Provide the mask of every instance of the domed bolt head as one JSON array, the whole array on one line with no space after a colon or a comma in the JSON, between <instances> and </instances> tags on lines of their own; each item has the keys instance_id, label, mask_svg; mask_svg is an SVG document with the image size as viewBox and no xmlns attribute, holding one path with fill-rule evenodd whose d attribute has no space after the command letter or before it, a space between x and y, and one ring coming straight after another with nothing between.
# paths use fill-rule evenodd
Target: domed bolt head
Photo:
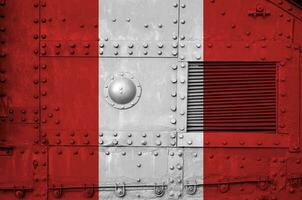
<instances>
[{"instance_id":1,"label":"domed bolt head","mask_svg":"<svg viewBox=\"0 0 302 200\"><path fill-rule=\"evenodd\" d=\"M128 78L124 77L120 77L122 78L118 78L112 82L109 86L108 93L110 97L115 103L122 104L126 104L132 101L136 95L136 87L133 81Z\"/></svg>"}]
</instances>

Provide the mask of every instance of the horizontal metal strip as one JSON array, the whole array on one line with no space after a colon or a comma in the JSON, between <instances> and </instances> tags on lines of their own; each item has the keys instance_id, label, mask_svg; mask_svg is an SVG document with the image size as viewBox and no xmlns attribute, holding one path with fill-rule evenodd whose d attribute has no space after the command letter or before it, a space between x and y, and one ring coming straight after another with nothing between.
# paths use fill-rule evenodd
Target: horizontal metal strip
<instances>
[{"instance_id":1,"label":"horizontal metal strip","mask_svg":"<svg viewBox=\"0 0 302 200\"><path fill-rule=\"evenodd\" d=\"M260 68L244 68L236 66L237 67L228 68L230 67L219 68L201 67L191 67L191 65L188 69L189 72L194 72L205 71L205 70L209 72L222 72L220 71L227 72L235 72L239 71L250 72L269 71L275 72L276 71L275 67L269 67L271 66Z\"/></svg>"},{"instance_id":2,"label":"horizontal metal strip","mask_svg":"<svg viewBox=\"0 0 302 200\"><path fill-rule=\"evenodd\" d=\"M221 95L221 96L226 95L230 95L234 96L234 94L243 96L248 95L252 95L259 94L257 95L268 94L275 95L275 92L273 91L248 91L232 92L210 92L212 93L207 92L207 94L202 93L204 92L195 91L194 93L190 93L187 95L191 96L196 95L194 96L202 95L203 97L210 98L214 96L215 97L213 98L217 98L215 96L218 95L218 96Z\"/></svg>"},{"instance_id":3,"label":"horizontal metal strip","mask_svg":"<svg viewBox=\"0 0 302 200\"><path fill-rule=\"evenodd\" d=\"M269 81L265 82L257 81L258 82L254 81L248 82L243 81L239 83L238 82L218 83L212 83L200 82L196 81L198 82L188 82L188 87L201 86L205 87L205 86L210 88L213 87L226 88L233 87L237 87L254 86L261 86L259 87L266 86L274 86L276 85L275 81Z\"/></svg>"},{"instance_id":4,"label":"horizontal metal strip","mask_svg":"<svg viewBox=\"0 0 302 200\"><path fill-rule=\"evenodd\" d=\"M214 102L188 102L188 104L191 108L191 106L206 105L207 107L216 105L218 106L227 107L229 105L243 105L250 104L254 105L264 103L269 103L273 105L274 105L275 101L276 100L269 100L263 99L265 100L251 101L226 101L223 103L212 101Z\"/></svg>"},{"instance_id":5,"label":"horizontal metal strip","mask_svg":"<svg viewBox=\"0 0 302 200\"><path fill-rule=\"evenodd\" d=\"M271 94L263 94L260 96L257 94L253 94L249 95L247 94L239 95L233 96L235 95L212 95L206 94L207 99L204 99L204 97L205 97L203 92L194 92L196 93L188 94L188 100L198 100L202 99L203 101L205 100L209 101L213 101L217 100L218 101L222 101L230 99L230 100L235 99L249 99L266 98L275 98L276 96L276 94L272 92Z\"/></svg>"},{"instance_id":6,"label":"horizontal metal strip","mask_svg":"<svg viewBox=\"0 0 302 200\"><path fill-rule=\"evenodd\" d=\"M194 105L190 105L188 108L192 109L197 108L202 108L206 110L209 109L218 108L222 109L233 108L256 108L254 109L259 108L261 108L267 106L271 106L271 107L275 106L270 103L260 103L248 104L240 103L242 104L230 105L210 105L204 106Z\"/></svg>"},{"instance_id":7,"label":"horizontal metal strip","mask_svg":"<svg viewBox=\"0 0 302 200\"><path fill-rule=\"evenodd\" d=\"M189 73L189 79L194 78L203 78L207 80L216 79L214 80L225 79L239 78L243 80L245 79L243 78L255 78L259 79L264 78L275 78L275 75L270 73L271 74L264 74L258 73L260 74L242 74L240 75L224 73L226 74L215 74L205 73L201 74Z\"/></svg>"},{"instance_id":8,"label":"horizontal metal strip","mask_svg":"<svg viewBox=\"0 0 302 200\"><path fill-rule=\"evenodd\" d=\"M275 123L267 122L254 122L256 123L251 122L247 122L229 123L224 123L220 122L218 123L213 123L191 124L188 123L189 128L190 127L207 127L205 128L212 127L229 127L233 128L238 127L251 127L255 126L255 128L264 127L270 127L275 126Z\"/></svg>"},{"instance_id":9,"label":"horizontal metal strip","mask_svg":"<svg viewBox=\"0 0 302 200\"><path fill-rule=\"evenodd\" d=\"M220 71L222 72L217 72L201 71L189 71L189 76L204 76L208 77L217 76L223 76L225 75L226 77L235 76L240 76L238 77L247 76L256 76L258 75L259 77L266 76L270 76L275 75L274 71L266 71L260 72L256 71L252 72L244 72L240 71L236 72L228 72Z\"/></svg>"},{"instance_id":10,"label":"horizontal metal strip","mask_svg":"<svg viewBox=\"0 0 302 200\"><path fill-rule=\"evenodd\" d=\"M274 106L253 106L239 107L241 108L235 107L229 107L224 109L218 108L208 108L208 106L205 110L203 106L197 107L188 107L188 113L191 112L198 112L207 114L222 113L226 112L230 112L232 111L233 113L248 112L255 110L257 110L262 109L261 110L265 109L269 111L272 111L276 109L276 108L275 104Z\"/></svg>"},{"instance_id":11,"label":"horizontal metal strip","mask_svg":"<svg viewBox=\"0 0 302 200\"><path fill-rule=\"evenodd\" d=\"M223 110L219 109L215 110L211 109L211 110L198 109L188 110L188 114L205 114L211 116L209 115L214 115L214 116L218 114L228 114L245 113L251 113L251 114L260 112L265 113L271 112L275 112L275 107L271 106L272 107L265 107L260 110L256 110L252 108L248 108L242 109L243 108L235 109L229 109Z\"/></svg>"},{"instance_id":12,"label":"horizontal metal strip","mask_svg":"<svg viewBox=\"0 0 302 200\"><path fill-rule=\"evenodd\" d=\"M253 91L245 90L247 91L242 90L244 91L225 91L227 92L221 91L217 91L209 92L211 91L206 91L206 93L208 93L203 95L207 98L211 97L208 95L220 95L218 94L224 95L231 94L235 95L246 94L257 94L258 92L258 95L265 94L275 94L275 91L267 90L261 90Z\"/></svg>"},{"instance_id":13,"label":"horizontal metal strip","mask_svg":"<svg viewBox=\"0 0 302 200\"><path fill-rule=\"evenodd\" d=\"M253 80L244 79L246 80L241 80L241 79L230 82L232 81L228 81L224 82L218 81L220 82L211 81L200 79L193 79L195 80L189 79L188 81L188 85L200 84L210 86L222 85L226 84L230 85L247 84L256 84L254 85L261 84L274 83L276 82L275 78L271 78L273 79L265 80L260 80L262 81L256 80L258 81L251 79Z\"/></svg>"},{"instance_id":14,"label":"horizontal metal strip","mask_svg":"<svg viewBox=\"0 0 302 200\"><path fill-rule=\"evenodd\" d=\"M247 77L244 79L243 79L240 77L228 78L222 77L218 79L219 78L213 79L206 78L208 79L206 79L202 76L198 76L200 77L189 77L188 80L189 83L193 81L197 81L197 82L209 84L210 83L217 83L224 82L226 83L235 81L238 82L245 81L243 82L258 81L268 81L272 82L276 81L275 78L276 77L266 77L268 78L263 77L259 78L260 77Z\"/></svg>"},{"instance_id":15,"label":"horizontal metal strip","mask_svg":"<svg viewBox=\"0 0 302 200\"><path fill-rule=\"evenodd\" d=\"M275 102L276 98L274 97L263 97L259 96L260 97L243 97L235 98L237 97L231 98L233 97L228 98L224 98L216 99L217 98L211 99L197 98L197 99L192 98L188 98L188 104L193 103L199 103L204 102L208 104L215 103L235 102L248 101L258 101L256 102L263 100L274 100Z\"/></svg>"},{"instance_id":16,"label":"horizontal metal strip","mask_svg":"<svg viewBox=\"0 0 302 200\"><path fill-rule=\"evenodd\" d=\"M197 92L201 90L202 91L205 93L219 92L221 91L230 92L234 91L235 92L242 91L247 92L247 90L251 92L261 91L266 90L271 91L275 91L275 87L273 86L253 87L246 87L228 88L223 88L215 87L217 88L202 87L194 86L189 88L188 91L193 91L191 92L197 91Z\"/></svg>"},{"instance_id":17,"label":"horizontal metal strip","mask_svg":"<svg viewBox=\"0 0 302 200\"><path fill-rule=\"evenodd\" d=\"M217 115L219 116L214 115L208 116L210 115L194 115L188 114L187 117L187 121L200 120L207 120L218 119L216 120L225 119L257 119L274 118L276 117L275 113L268 114L264 113L260 113L251 115L245 114L247 115L242 114L236 115Z\"/></svg>"},{"instance_id":18,"label":"horizontal metal strip","mask_svg":"<svg viewBox=\"0 0 302 200\"><path fill-rule=\"evenodd\" d=\"M190 66L272 66L276 64L272 62L239 62L235 61L237 62L194 62L190 63Z\"/></svg>"},{"instance_id":19,"label":"horizontal metal strip","mask_svg":"<svg viewBox=\"0 0 302 200\"><path fill-rule=\"evenodd\" d=\"M262 123L270 123L274 124L275 120L275 118L266 118L258 119L252 118L245 119L241 118L233 119L209 119L207 118L203 120L189 120L187 121L188 125L198 125L202 124L200 123L201 121L203 125L204 124L208 125L209 124L216 124L220 125L220 123L227 124L236 124L243 123L258 124L259 122Z\"/></svg>"},{"instance_id":20,"label":"horizontal metal strip","mask_svg":"<svg viewBox=\"0 0 302 200\"><path fill-rule=\"evenodd\" d=\"M254 133L256 131L273 131L271 132L275 131L275 128L271 127L244 127L246 128L237 127L231 128L233 129L226 127L222 127L212 128L214 127L204 129L198 128L189 128L188 126L187 131L190 132L194 132L192 131L201 132L212 131L217 132L215 131L228 132L235 132L233 131L239 132L252 132ZM248 134L250 133L246 133Z\"/></svg>"}]
</instances>

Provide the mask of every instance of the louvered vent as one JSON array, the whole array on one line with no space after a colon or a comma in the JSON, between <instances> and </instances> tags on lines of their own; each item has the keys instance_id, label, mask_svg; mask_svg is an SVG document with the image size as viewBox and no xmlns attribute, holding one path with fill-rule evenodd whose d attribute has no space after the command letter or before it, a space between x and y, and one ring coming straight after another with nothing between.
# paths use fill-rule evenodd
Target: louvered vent
<instances>
[{"instance_id":1,"label":"louvered vent","mask_svg":"<svg viewBox=\"0 0 302 200\"><path fill-rule=\"evenodd\" d=\"M272 63L189 63L188 76L187 128L187 131L221 131L225 132L232 131L275 131L276 127L276 66Z\"/></svg>"}]
</instances>

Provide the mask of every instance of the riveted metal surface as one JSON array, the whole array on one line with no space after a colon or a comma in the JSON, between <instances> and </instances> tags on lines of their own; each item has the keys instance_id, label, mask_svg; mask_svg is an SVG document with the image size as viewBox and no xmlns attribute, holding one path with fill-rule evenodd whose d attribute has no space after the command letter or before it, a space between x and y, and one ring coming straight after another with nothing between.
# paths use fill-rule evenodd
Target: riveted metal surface
<instances>
[{"instance_id":1,"label":"riveted metal surface","mask_svg":"<svg viewBox=\"0 0 302 200\"><path fill-rule=\"evenodd\" d=\"M101 28L99 33L100 41L100 57L138 57L177 57L178 18L178 1L162 0L163 1L157 0L151 1L145 0L141 1L129 0L121 2L117 0L101 0L99 4L100 21L99 26L105 28Z\"/></svg>"},{"instance_id":2,"label":"riveted metal surface","mask_svg":"<svg viewBox=\"0 0 302 200\"><path fill-rule=\"evenodd\" d=\"M1 178L0 187L1 190L13 190L16 188L22 189L24 187L28 190L32 190L33 188L33 171L32 164L34 160L32 155L33 151L25 146L21 146L18 148L8 148L6 151L7 155L0 155L1 168L0 171L2 175L7 174ZM22 170L19 169L19 166L22 166Z\"/></svg>"},{"instance_id":3,"label":"riveted metal surface","mask_svg":"<svg viewBox=\"0 0 302 200\"><path fill-rule=\"evenodd\" d=\"M173 70L171 66L176 64L174 59L126 59L118 59L104 58L100 60L100 80L99 84L100 104L100 130L103 131L150 131L175 130L176 114L169 108L172 106L176 106L176 97L172 96L176 93L177 74L175 70ZM106 98L104 95L104 87L107 80L116 73L122 73L120 72L131 73L139 81L142 91L140 99L136 105L126 110L119 110L114 108L106 102ZM117 118L119 119L119 123L115 123Z\"/></svg>"},{"instance_id":4,"label":"riveted metal surface","mask_svg":"<svg viewBox=\"0 0 302 200\"><path fill-rule=\"evenodd\" d=\"M159 185L165 183L166 185L169 177L168 170L168 148L162 148L159 149L155 148L145 148L141 147L133 148L117 148L113 147L111 148L100 148L100 158L99 162L100 168L99 181L101 186L109 185L113 186L117 183L123 183L127 186L128 185L143 185L152 183L156 183Z\"/></svg>"},{"instance_id":5,"label":"riveted metal surface","mask_svg":"<svg viewBox=\"0 0 302 200\"><path fill-rule=\"evenodd\" d=\"M187 128L187 112L188 92L188 66L187 62L180 62L177 66L177 76L178 80L177 85L177 95L178 93L177 100L177 129L178 133L181 133L186 132Z\"/></svg>"},{"instance_id":6,"label":"riveted metal surface","mask_svg":"<svg viewBox=\"0 0 302 200\"><path fill-rule=\"evenodd\" d=\"M99 134L99 145L102 146L148 146L167 147L172 146L170 147L176 146L177 136L176 131L145 131L147 132L142 131L136 132L138 131L104 131Z\"/></svg>"},{"instance_id":7,"label":"riveted metal surface","mask_svg":"<svg viewBox=\"0 0 302 200\"><path fill-rule=\"evenodd\" d=\"M97 64L97 58L77 58L73 59L67 58L58 59L46 58L41 59L42 64L41 75L41 80L46 80L41 86L42 99L41 104L41 108L42 112L41 117L41 121L44 131L51 130L84 131L97 131L97 127L98 113L95 109L98 103L98 94L97 75L98 71ZM89 121L87 118L89 115Z\"/></svg>"},{"instance_id":8,"label":"riveted metal surface","mask_svg":"<svg viewBox=\"0 0 302 200\"><path fill-rule=\"evenodd\" d=\"M240 200L255 199L259 200L300 199L302 182L301 169L302 160L301 145L302 110L301 101L302 73L301 66L302 22L301 7L292 0L262 0L254 1L232 0L79 0L0 0L0 199L48 200L61 199L66 200L101 199L108 200L129 199ZM269 127L272 131L268 132L257 126L244 130L240 129L238 121L254 122L259 115L252 115L260 109L253 104L251 109L240 109L251 104L244 95L253 93L252 98L263 99L266 88L262 77L267 75L267 69L255 66L250 63L272 63L276 70L269 75L272 79L270 114L264 119L275 121ZM256 92L249 89L249 83L243 82L252 79L251 75L260 80ZM221 115L228 118L224 123L228 130L219 131ZM229 63L240 63L245 66L244 70L230 67ZM204 66L191 74L187 67L192 65ZM207 113L213 101L217 107L210 117ZM210 121L212 130L200 128L206 125ZM192 131L190 123L197 124L197 131ZM218 62L225 70L216 69ZM232 95L226 98L226 91L231 91ZM240 117L233 115L239 110ZM216 73L206 73L209 69ZM119 80L114 88L114 80Z\"/></svg>"},{"instance_id":9,"label":"riveted metal surface","mask_svg":"<svg viewBox=\"0 0 302 200\"><path fill-rule=\"evenodd\" d=\"M204 1L198 0L180 0L180 13L179 36L179 60L184 61L202 61L204 56L204 50L203 43L204 37L207 37L203 33L204 26L203 22L204 8Z\"/></svg>"}]
</instances>

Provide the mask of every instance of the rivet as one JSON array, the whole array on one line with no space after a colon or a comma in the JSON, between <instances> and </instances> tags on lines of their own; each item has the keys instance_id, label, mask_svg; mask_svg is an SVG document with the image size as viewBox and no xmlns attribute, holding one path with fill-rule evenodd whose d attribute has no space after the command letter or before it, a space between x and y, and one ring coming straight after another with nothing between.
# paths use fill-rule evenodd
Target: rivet
<instances>
[{"instance_id":1,"label":"rivet","mask_svg":"<svg viewBox=\"0 0 302 200\"><path fill-rule=\"evenodd\" d=\"M176 97L177 95L177 93L175 91L171 93L172 98L173 97Z\"/></svg>"},{"instance_id":2,"label":"rivet","mask_svg":"<svg viewBox=\"0 0 302 200\"><path fill-rule=\"evenodd\" d=\"M176 124L176 119L173 118L170 120L171 124Z\"/></svg>"},{"instance_id":3,"label":"rivet","mask_svg":"<svg viewBox=\"0 0 302 200\"><path fill-rule=\"evenodd\" d=\"M170 107L171 111L175 112L176 110L176 106L173 105Z\"/></svg>"},{"instance_id":4,"label":"rivet","mask_svg":"<svg viewBox=\"0 0 302 200\"><path fill-rule=\"evenodd\" d=\"M115 43L113 44L114 48L118 48L119 46L119 44L117 43Z\"/></svg>"},{"instance_id":5,"label":"rivet","mask_svg":"<svg viewBox=\"0 0 302 200\"><path fill-rule=\"evenodd\" d=\"M158 47L161 48L164 46L162 43L158 43Z\"/></svg>"},{"instance_id":6,"label":"rivet","mask_svg":"<svg viewBox=\"0 0 302 200\"><path fill-rule=\"evenodd\" d=\"M134 44L133 43L129 43L128 46L129 48L133 48L134 46Z\"/></svg>"},{"instance_id":7,"label":"rivet","mask_svg":"<svg viewBox=\"0 0 302 200\"><path fill-rule=\"evenodd\" d=\"M148 44L147 43L143 43L143 47L146 48L148 48Z\"/></svg>"},{"instance_id":8,"label":"rivet","mask_svg":"<svg viewBox=\"0 0 302 200\"><path fill-rule=\"evenodd\" d=\"M173 65L170 67L174 70L178 69L177 68L177 65Z\"/></svg>"}]
</instances>

